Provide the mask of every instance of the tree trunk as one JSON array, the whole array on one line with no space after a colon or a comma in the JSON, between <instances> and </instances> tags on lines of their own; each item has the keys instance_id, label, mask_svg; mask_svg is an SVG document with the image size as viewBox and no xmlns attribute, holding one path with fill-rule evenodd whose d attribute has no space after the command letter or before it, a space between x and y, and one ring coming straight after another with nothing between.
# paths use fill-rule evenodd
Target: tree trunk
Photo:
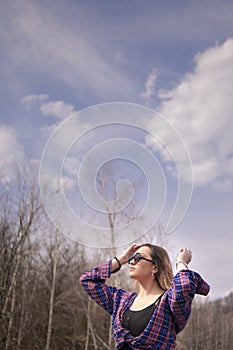
<instances>
[{"instance_id":1,"label":"tree trunk","mask_svg":"<svg viewBox=\"0 0 233 350\"><path fill-rule=\"evenodd\" d=\"M15 306L16 292L16 277L12 286L12 297L11 304L10 317L8 325L8 328L6 341L5 350L8 350L10 344L11 338L11 332L13 323L14 311Z\"/></svg>"},{"instance_id":2,"label":"tree trunk","mask_svg":"<svg viewBox=\"0 0 233 350\"><path fill-rule=\"evenodd\" d=\"M24 260L23 268L22 283L22 300L20 316L19 321L19 326L17 340L17 349L19 349L21 344L23 333L24 328L26 323L27 315L26 307L27 299L27 288L26 283L27 285L27 280L29 265L28 261L29 259L30 254L32 254L30 247L30 235L28 235L27 240L28 244L26 257L25 255Z\"/></svg>"},{"instance_id":3,"label":"tree trunk","mask_svg":"<svg viewBox=\"0 0 233 350\"><path fill-rule=\"evenodd\" d=\"M19 266L21 259L22 248L23 242L22 243L23 238L22 231L20 228L19 235L19 241L17 251L16 262L14 270L12 276L10 285L6 296L4 305L2 310L2 314L4 315L9 301L9 298L13 289L15 285L15 281L17 276Z\"/></svg>"},{"instance_id":4,"label":"tree trunk","mask_svg":"<svg viewBox=\"0 0 233 350\"><path fill-rule=\"evenodd\" d=\"M49 350L50 348L51 339L52 329L53 318L54 304L54 295L55 293L56 281L57 265L59 257L59 251L58 236L56 232L55 241L55 246L54 257L52 262L53 266L52 277L52 281L50 297L49 312L49 318L48 323L47 336L46 341L45 350Z\"/></svg>"},{"instance_id":5,"label":"tree trunk","mask_svg":"<svg viewBox=\"0 0 233 350\"><path fill-rule=\"evenodd\" d=\"M89 343L90 327L90 312L91 300L92 299L88 298L88 302L87 317L87 326L86 337L85 346L85 350L88 350Z\"/></svg>"}]
</instances>

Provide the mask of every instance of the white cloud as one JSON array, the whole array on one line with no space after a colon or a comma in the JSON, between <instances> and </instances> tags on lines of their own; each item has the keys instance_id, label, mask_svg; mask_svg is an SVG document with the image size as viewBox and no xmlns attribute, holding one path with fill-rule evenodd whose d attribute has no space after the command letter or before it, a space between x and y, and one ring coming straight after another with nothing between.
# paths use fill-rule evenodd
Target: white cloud
<instances>
[{"instance_id":1,"label":"white cloud","mask_svg":"<svg viewBox=\"0 0 233 350\"><path fill-rule=\"evenodd\" d=\"M33 103L40 102L47 100L49 97L49 95L45 94L34 94L26 96L21 99L21 103L28 109L30 108Z\"/></svg>"},{"instance_id":2,"label":"white cloud","mask_svg":"<svg viewBox=\"0 0 233 350\"><path fill-rule=\"evenodd\" d=\"M53 116L59 119L64 119L69 117L76 112L73 105L67 104L63 101L49 101L49 102L41 104L40 109L43 115L48 116Z\"/></svg>"},{"instance_id":3,"label":"white cloud","mask_svg":"<svg viewBox=\"0 0 233 350\"><path fill-rule=\"evenodd\" d=\"M122 51L118 51L118 53L117 51L114 58L114 62L120 64L124 62L125 60L124 53Z\"/></svg>"},{"instance_id":4,"label":"white cloud","mask_svg":"<svg viewBox=\"0 0 233 350\"><path fill-rule=\"evenodd\" d=\"M141 94L141 96L145 101L148 104L151 100L154 95L155 91L155 85L158 75L157 70L155 69L153 69L151 73L149 75L144 85L145 89Z\"/></svg>"},{"instance_id":5,"label":"white cloud","mask_svg":"<svg viewBox=\"0 0 233 350\"><path fill-rule=\"evenodd\" d=\"M24 153L23 148L20 144L18 140L16 131L11 127L3 125L0 128L0 183L6 184L10 182L14 176L18 164L23 161L24 157Z\"/></svg>"},{"instance_id":6,"label":"white cloud","mask_svg":"<svg viewBox=\"0 0 233 350\"><path fill-rule=\"evenodd\" d=\"M217 44L203 52L196 55L194 59L195 66L193 72L186 74L177 86L169 90L160 92L160 97L162 101L159 111L166 118L175 126L182 136L187 146L191 156L193 166L194 180L195 185L218 184L218 190L222 181L222 189L232 187L233 185L233 168L232 164L233 146L233 69L233 39L229 38L222 44ZM172 148L176 150L176 144L172 142L172 135L168 135L166 130L163 130L165 137L172 144ZM157 125L155 120L149 124L150 129L155 130ZM146 140L153 145L151 139ZM179 158L182 160L182 153Z\"/></svg>"},{"instance_id":7,"label":"white cloud","mask_svg":"<svg viewBox=\"0 0 233 350\"><path fill-rule=\"evenodd\" d=\"M78 89L87 89L93 93L106 98L110 94L122 93L122 87L124 87L124 93L131 96L135 90L135 85L120 68L119 65L112 65L112 56L105 56L100 44L96 42L96 39L86 31L86 25L77 20L72 21L68 21L66 16L57 16L51 8L41 5L40 2L22 0L20 4L14 3L5 6L2 16L7 26L7 32L2 24L2 34L1 35L4 40L5 51L9 58L5 65L7 67L20 65L50 77L51 78L69 85L73 88Z\"/></svg>"}]
</instances>

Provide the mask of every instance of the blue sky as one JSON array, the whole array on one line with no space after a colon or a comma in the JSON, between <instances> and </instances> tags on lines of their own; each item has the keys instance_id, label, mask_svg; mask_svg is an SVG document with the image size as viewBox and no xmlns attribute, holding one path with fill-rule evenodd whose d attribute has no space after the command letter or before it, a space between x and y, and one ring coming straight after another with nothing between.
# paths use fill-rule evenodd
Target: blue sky
<instances>
[{"instance_id":1,"label":"blue sky","mask_svg":"<svg viewBox=\"0 0 233 350\"><path fill-rule=\"evenodd\" d=\"M233 1L156 1L152 0L142 1L133 0L117 1L70 1L10 1L2 0L0 4L0 42L1 46L0 73L0 145L1 167L4 163L5 184L11 180L15 155L21 162L27 156L39 163L46 142L53 129L73 113L97 104L120 101L139 104L159 111L177 129L188 148L193 163L193 195L190 207L182 223L170 237L171 254L182 246L189 246L193 251L192 268L201 272L211 284L213 297L223 296L231 290L233 275L231 267L233 263L232 251L233 167L233 98ZM145 121L144 128L156 129L156 120ZM165 133L165 137L178 154L172 135ZM156 150L157 145L148 137L145 142L152 149ZM184 161L179 153L179 162Z\"/></svg>"}]
</instances>

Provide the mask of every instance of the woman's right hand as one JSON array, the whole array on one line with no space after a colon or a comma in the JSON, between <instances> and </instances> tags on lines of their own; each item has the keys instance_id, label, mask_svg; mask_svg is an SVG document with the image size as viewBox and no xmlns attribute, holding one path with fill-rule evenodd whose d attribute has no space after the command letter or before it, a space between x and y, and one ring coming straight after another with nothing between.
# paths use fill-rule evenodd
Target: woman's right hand
<instances>
[{"instance_id":1,"label":"woman's right hand","mask_svg":"<svg viewBox=\"0 0 233 350\"><path fill-rule=\"evenodd\" d=\"M118 256L118 259L122 265L127 263L128 262L128 258L130 254L134 254L138 249L141 245L136 243L133 243L130 247L125 250L122 254Z\"/></svg>"}]
</instances>

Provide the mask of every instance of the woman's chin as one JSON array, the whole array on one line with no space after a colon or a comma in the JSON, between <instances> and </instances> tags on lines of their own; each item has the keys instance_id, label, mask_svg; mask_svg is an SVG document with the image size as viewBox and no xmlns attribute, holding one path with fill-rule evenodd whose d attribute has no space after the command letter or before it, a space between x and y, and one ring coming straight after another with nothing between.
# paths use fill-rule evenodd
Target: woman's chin
<instances>
[{"instance_id":1,"label":"woman's chin","mask_svg":"<svg viewBox=\"0 0 233 350\"><path fill-rule=\"evenodd\" d=\"M136 277L134 271L132 270L133 271L129 271L129 277L131 278L135 278Z\"/></svg>"}]
</instances>

